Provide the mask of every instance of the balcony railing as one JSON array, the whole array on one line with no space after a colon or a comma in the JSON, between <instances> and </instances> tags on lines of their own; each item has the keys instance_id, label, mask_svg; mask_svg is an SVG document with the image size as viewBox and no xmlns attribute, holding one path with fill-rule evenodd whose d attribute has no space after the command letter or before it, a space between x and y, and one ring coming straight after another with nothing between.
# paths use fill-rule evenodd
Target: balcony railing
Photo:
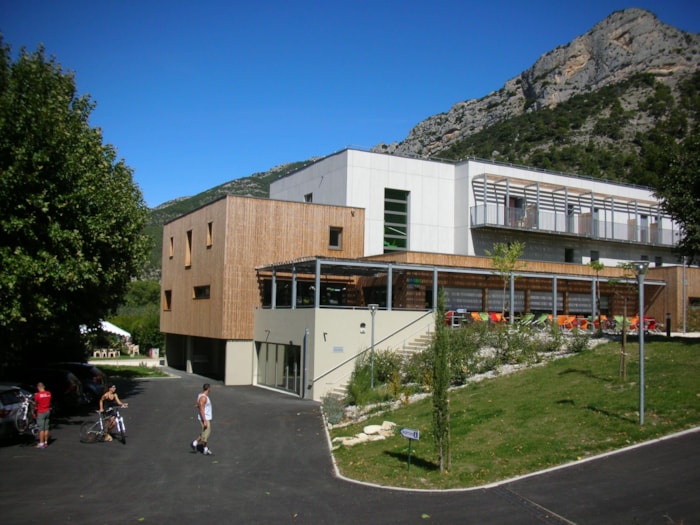
<instances>
[{"instance_id":1,"label":"balcony railing","mask_svg":"<svg viewBox=\"0 0 700 525\"><path fill-rule=\"evenodd\" d=\"M664 246L673 246L679 241L679 230L668 228L660 228L658 223L646 223L638 224L635 219L630 219L626 222L616 222L594 217L589 213L576 213L570 214L547 211L538 211L534 206L525 208L506 207L493 204L472 206L470 210L471 227L495 227L512 228L531 231L559 233L590 238Z\"/></svg>"}]
</instances>

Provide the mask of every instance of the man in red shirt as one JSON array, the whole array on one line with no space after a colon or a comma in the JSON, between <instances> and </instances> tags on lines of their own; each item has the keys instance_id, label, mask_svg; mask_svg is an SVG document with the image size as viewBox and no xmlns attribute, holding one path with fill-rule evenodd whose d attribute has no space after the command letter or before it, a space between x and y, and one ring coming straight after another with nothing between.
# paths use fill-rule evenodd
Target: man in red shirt
<instances>
[{"instance_id":1,"label":"man in red shirt","mask_svg":"<svg viewBox=\"0 0 700 525\"><path fill-rule=\"evenodd\" d=\"M34 398L36 410L36 418L39 431L39 442L36 448L45 448L48 446L49 426L49 419L51 407L51 393L45 389L45 385L40 382L37 385L37 391L34 395Z\"/></svg>"}]
</instances>

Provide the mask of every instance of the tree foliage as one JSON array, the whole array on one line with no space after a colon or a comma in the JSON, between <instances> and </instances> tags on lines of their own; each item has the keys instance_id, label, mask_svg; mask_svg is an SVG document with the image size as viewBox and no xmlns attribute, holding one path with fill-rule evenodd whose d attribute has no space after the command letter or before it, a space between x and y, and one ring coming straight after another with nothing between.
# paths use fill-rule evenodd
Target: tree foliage
<instances>
[{"instance_id":1,"label":"tree foliage","mask_svg":"<svg viewBox=\"0 0 700 525\"><path fill-rule=\"evenodd\" d=\"M116 315L108 318L108 320L130 332L134 343L139 345L141 354L152 348L164 348L164 336L160 329L160 284L156 281L142 280L130 282L123 303L118 307Z\"/></svg>"},{"instance_id":2,"label":"tree foliage","mask_svg":"<svg viewBox=\"0 0 700 525\"><path fill-rule=\"evenodd\" d=\"M682 236L678 246L679 254L688 258L689 262L697 261L700 253L700 133L697 129L685 139L680 147L675 147L671 144L667 145L674 153L664 183L656 189L656 196L661 199L664 210L674 218L680 225Z\"/></svg>"},{"instance_id":3,"label":"tree foliage","mask_svg":"<svg viewBox=\"0 0 700 525\"><path fill-rule=\"evenodd\" d=\"M119 304L131 279L137 275L143 264L148 246L143 230L147 217L147 209L129 168L111 145L103 144L101 131L89 125L89 116L94 107L88 95L78 96L73 74L64 71L54 58L47 59L41 46L34 54L22 49L15 61L0 35L0 200L3 204L0 215L0 328L3 354L1 364L16 362L31 352L33 360L65 348L78 349L79 325L94 326Z\"/></svg>"}]
</instances>

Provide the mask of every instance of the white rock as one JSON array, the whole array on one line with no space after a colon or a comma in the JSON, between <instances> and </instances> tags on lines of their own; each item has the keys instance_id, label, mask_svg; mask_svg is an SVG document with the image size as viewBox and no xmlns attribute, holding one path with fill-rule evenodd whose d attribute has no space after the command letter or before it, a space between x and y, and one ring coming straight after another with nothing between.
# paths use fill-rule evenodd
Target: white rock
<instances>
[{"instance_id":1,"label":"white rock","mask_svg":"<svg viewBox=\"0 0 700 525\"><path fill-rule=\"evenodd\" d=\"M363 430L365 434L370 435L375 435L379 434L382 429L382 426L378 425L366 425Z\"/></svg>"}]
</instances>

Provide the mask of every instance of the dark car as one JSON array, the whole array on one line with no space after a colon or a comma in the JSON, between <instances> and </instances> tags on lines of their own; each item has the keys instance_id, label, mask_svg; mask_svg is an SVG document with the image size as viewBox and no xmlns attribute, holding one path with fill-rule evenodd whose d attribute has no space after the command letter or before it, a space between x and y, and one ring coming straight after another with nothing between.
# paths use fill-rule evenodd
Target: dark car
<instances>
[{"instance_id":1,"label":"dark car","mask_svg":"<svg viewBox=\"0 0 700 525\"><path fill-rule=\"evenodd\" d=\"M10 436L17 435L17 430L15 424L15 415L21 403L19 393L22 392L27 395L31 393L14 384L0 384L0 438L6 438Z\"/></svg>"},{"instance_id":2,"label":"dark car","mask_svg":"<svg viewBox=\"0 0 700 525\"><path fill-rule=\"evenodd\" d=\"M51 368L62 369L67 370L74 374L80 381L82 385L83 395L87 403L93 403L97 402L104 392L107 384L107 376L102 370L95 366L88 363L76 362L61 362L48 365Z\"/></svg>"},{"instance_id":3,"label":"dark car","mask_svg":"<svg viewBox=\"0 0 700 525\"><path fill-rule=\"evenodd\" d=\"M39 382L43 383L48 391L52 393L52 408L58 412L67 412L72 410L84 403L82 385L77 376L68 370L56 368L34 368L19 370L14 376L22 383L34 386Z\"/></svg>"}]
</instances>

